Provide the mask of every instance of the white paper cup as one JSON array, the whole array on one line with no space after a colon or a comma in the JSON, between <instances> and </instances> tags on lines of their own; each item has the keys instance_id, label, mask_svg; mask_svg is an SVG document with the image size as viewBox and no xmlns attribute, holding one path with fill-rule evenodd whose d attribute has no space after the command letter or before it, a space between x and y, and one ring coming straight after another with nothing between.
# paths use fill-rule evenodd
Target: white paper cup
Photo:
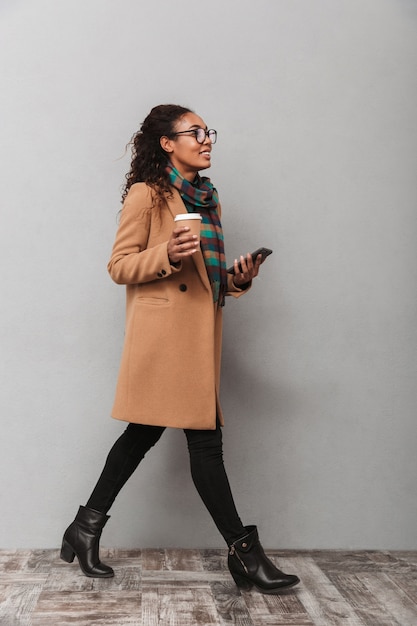
<instances>
[{"instance_id":1,"label":"white paper cup","mask_svg":"<svg viewBox=\"0 0 417 626\"><path fill-rule=\"evenodd\" d=\"M202 216L198 213L187 213L185 214L179 214L175 216L174 221L177 227L181 227L186 226L190 228L189 234L198 235L198 244L200 241L200 231Z\"/></svg>"}]
</instances>

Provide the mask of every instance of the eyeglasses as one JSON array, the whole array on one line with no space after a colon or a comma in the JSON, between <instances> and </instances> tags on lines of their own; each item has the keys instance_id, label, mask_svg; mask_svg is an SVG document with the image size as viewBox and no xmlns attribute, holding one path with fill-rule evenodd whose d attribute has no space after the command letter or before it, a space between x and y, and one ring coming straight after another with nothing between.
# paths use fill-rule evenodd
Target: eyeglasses
<instances>
[{"instance_id":1,"label":"eyeglasses","mask_svg":"<svg viewBox=\"0 0 417 626\"><path fill-rule=\"evenodd\" d=\"M190 133L194 134L196 140L199 144L203 144L208 136L212 144L215 144L217 140L217 131L213 129L207 130L201 128L192 129L184 131L173 133L173 136L184 134L188 134Z\"/></svg>"}]
</instances>

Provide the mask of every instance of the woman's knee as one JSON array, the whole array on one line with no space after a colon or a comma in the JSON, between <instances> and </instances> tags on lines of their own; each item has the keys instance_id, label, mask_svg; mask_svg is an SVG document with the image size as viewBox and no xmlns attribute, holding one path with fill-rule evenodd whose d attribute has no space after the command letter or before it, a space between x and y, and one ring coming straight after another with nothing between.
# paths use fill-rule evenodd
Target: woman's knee
<instances>
[{"instance_id":1,"label":"woman's knee","mask_svg":"<svg viewBox=\"0 0 417 626\"><path fill-rule=\"evenodd\" d=\"M214 430L185 430L190 456L222 456L222 436L221 429L219 426Z\"/></svg>"},{"instance_id":2,"label":"woman's knee","mask_svg":"<svg viewBox=\"0 0 417 626\"><path fill-rule=\"evenodd\" d=\"M129 423L123 434L124 439L132 445L139 443L144 444L150 447L156 444L162 435L165 429L164 427L145 425L133 423Z\"/></svg>"}]
</instances>

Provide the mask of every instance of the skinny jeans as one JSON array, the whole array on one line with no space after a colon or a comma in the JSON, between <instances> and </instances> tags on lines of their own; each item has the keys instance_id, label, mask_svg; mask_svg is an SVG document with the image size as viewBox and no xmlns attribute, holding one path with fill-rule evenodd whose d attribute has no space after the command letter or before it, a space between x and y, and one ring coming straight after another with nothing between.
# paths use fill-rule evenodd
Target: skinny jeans
<instances>
[{"instance_id":1,"label":"skinny jeans","mask_svg":"<svg viewBox=\"0 0 417 626\"><path fill-rule=\"evenodd\" d=\"M199 430L183 429L187 439L190 462L191 474L195 487L219 531L228 545L246 533L235 506L223 460L222 432L218 420L215 430ZM122 488L146 454L160 439L166 427L153 426L130 423L110 450L103 470L86 506L102 513L107 513Z\"/></svg>"}]
</instances>

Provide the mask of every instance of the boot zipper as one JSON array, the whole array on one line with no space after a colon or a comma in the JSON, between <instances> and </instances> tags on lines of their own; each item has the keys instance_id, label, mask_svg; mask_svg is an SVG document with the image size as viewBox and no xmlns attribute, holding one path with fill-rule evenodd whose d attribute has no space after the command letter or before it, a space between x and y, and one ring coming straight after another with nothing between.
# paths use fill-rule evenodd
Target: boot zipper
<instances>
[{"instance_id":1,"label":"boot zipper","mask_svg":"<svg viewBox=\"0 0 417 626\"><path fill-rule=\"evenodd\" d=\"M237 551L236 550L234 545L232 545L231 544L229 553L231 556L235 556L237 557L246 573L248 574L248 570L245 564L240 557Z\"/></svg>"}]
</instances>

